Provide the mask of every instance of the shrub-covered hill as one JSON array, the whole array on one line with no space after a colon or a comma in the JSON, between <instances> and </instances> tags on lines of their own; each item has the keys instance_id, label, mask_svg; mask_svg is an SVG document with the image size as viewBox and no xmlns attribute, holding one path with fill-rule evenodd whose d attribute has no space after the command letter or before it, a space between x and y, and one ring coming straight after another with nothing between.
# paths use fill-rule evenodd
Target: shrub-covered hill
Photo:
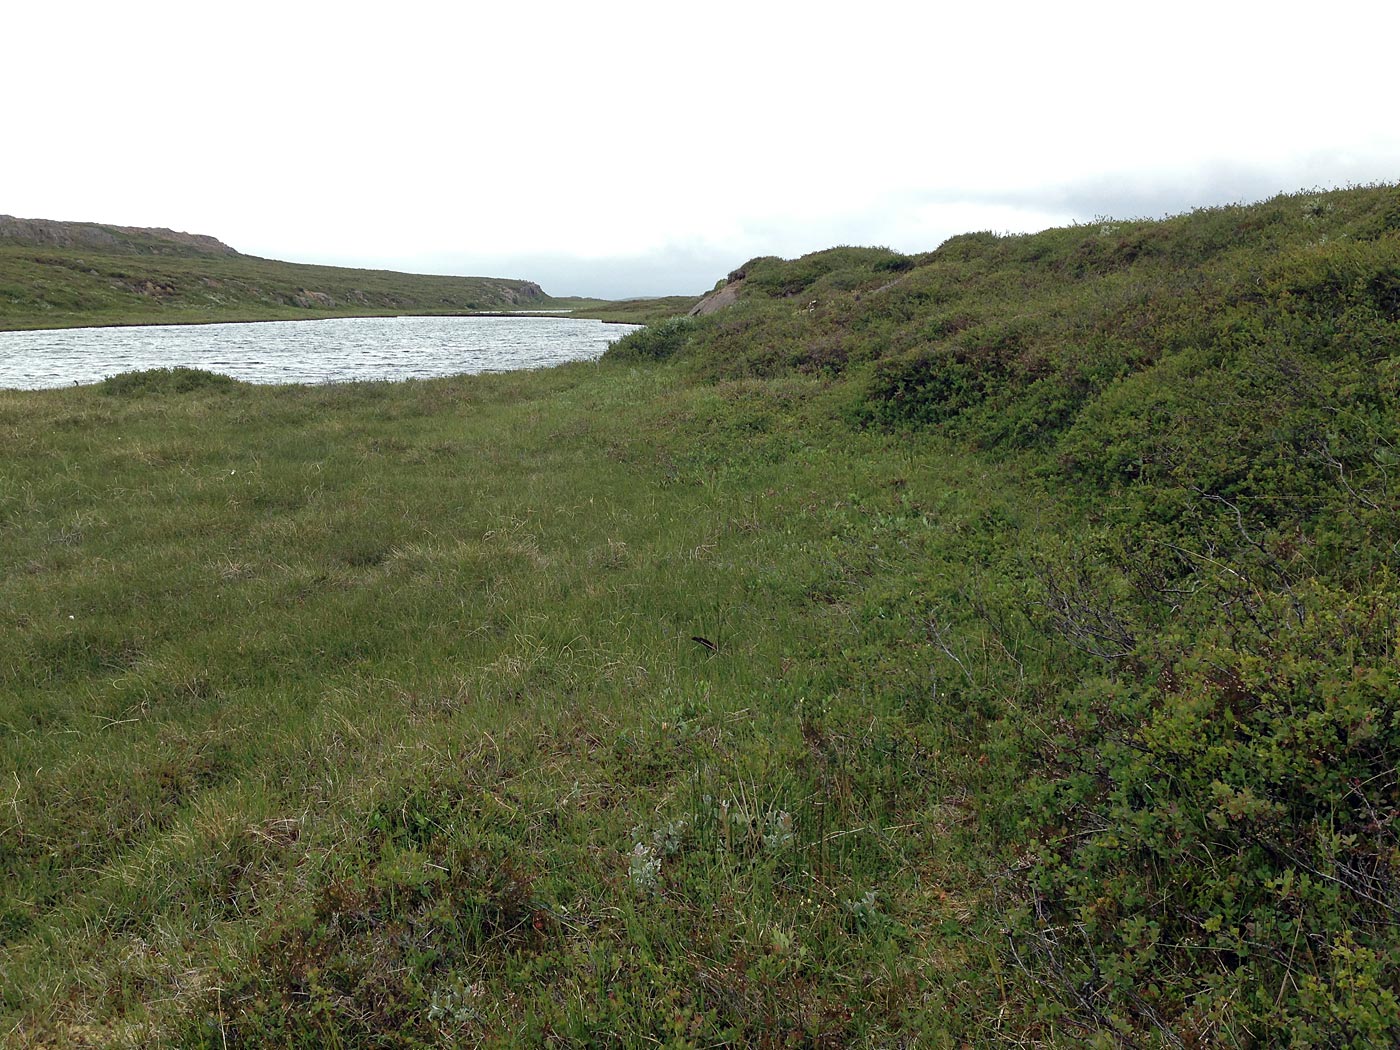
<instances>
[{"instance_id":1,"label":"shrub-covered hill","mask_svg":"<svg viewBox=\"0 0 1400 1050\"><path fill-rule=\"evenodd\" d=\"M437 276L281 262L244 255L214 238L166 230L0 217L0 330L115 324L148 324L283 319L392 313L454 313L551 307L552 301L534 282L500 278Z\"/></svg>"},{"instance_id":2,"label":"shrub-covered hill","mask_svg":"<svg viewBox=\"0 0 1400 1050\"><path fill-rule=\"evenodd\" d=\"M849 425L912 443L946 439L1021 465L1079 508L1082 527L1025 556L1019 601L974 594L950 617L980 622L994 656L944 648L937 677L960 702L986 711L999 726L1002 753L1025 777L996 801L1015 860L1005 873L1006 963L1039 981L1058 1011L1127 1044L1373 1046L1400 1040L1400 638L1396 635L1400 539L1400 188L1375 187L1281 196L1256 205L1204 209L1162 221L1112 221L1022 236L968 233L923 256L843 247L791 261L757 258L729 276L728 307L637 332L610 351L618 359L672 358L704 380L824 376ZM1039 635L1078 654L1074 673L1030 675L1026 638Z\"/></svg>"},{"instance_id":3,"label":"shrub-covered hill","mask_svg":"<svg viewBox=\"0 0 1400 1050\"><path fill-rule=\"evenodd\" d=\"M984 450L1031 455L1040 469L1075 487L1109 514L1200 529L1208 519L1230 526L1211 542L1222 545L1252 524L1274 531L1307 529L1310 564L1330 570L1355 561L1335 530L1362 535L1396 460L1394 399L1400 377L1400 189L1385 187L1285 196L1257 205L1206 209L1163 221L1109 222L1024 236L963 235L924 255L904 256L884 249L838 248L794 260L754 259L729 276L738 300L717 312L658 324L615 345L610 356L623 359L681 358L698 375L713 380L803 374L842 380L844 416L853 426L942 435Z\"/></svg>"}]
</instances>

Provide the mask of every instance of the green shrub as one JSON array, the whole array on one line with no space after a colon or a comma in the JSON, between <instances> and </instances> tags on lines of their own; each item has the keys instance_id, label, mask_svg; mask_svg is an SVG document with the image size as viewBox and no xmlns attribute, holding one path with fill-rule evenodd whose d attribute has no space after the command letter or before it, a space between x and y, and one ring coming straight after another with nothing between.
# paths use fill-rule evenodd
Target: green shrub
<instances>
[{"instance_id":1,"label":"green shrub","mask_svg":"<svg viewBox=\"0 0 1400 1050\"><path fill-rule=\"evenodd\" d=\"M935 257L942 261L968 262L977 259L992 258L1003 246L1004 238L991 231L978 231L953 236L944 241L935 252Z\"/></svg>"},{"instance_id":2,"label":"green shrub","mask_svg":"<svg viewBox=\"0 0 1400 1050\"><path fill-rule=\"evenodd\" d=\"M1035 905L1018 926L1020 947L1057 979L1062 994L1122 1030L1167 1030L1189 1043L1218 1029L1227 1045L1370 1046L1400 1040L1400 948L1391 931L1400 893L1400 838L1396 767L1400 754L1400 678L1393 661L1392 613L1398 594L1393 576L1360 595L1312 584L1289 596L1254 593L1253 624L1228 641L1189 645L1163 655L1154 672L1084 686L1070 708L1082 712L1077 725L1042 749L1047 768L1059 771L1031 793L1030 817L1039 834L1032 883ZM1181 617L1209 638L1227 592L1205 587Z\"/></svg>"},{"instance_id":3,"label":"green shrub","mask_svg":"<svg viewBox=\"0 0 1400 1050\"><path fill-rule=\"evenodd\" d=\"M696 326L695 320L688 317L678 316L630 333L610 346L605 355L610 359L623 361L662 360L672 357L683 348Z\"/></svg>"},{"instance_id":4,"label":"green shrub","mask_svg":"<svg viewBox=\"0 0 1400 1050\"><path fill-rule=\"evenodd\" d=\"M171 368L162 368L124 373L109 377L100 384L100 391L106 395L124 397L167 394L180 394L227 389L240 384L229 376L204 370L180 366Z\"/></svg>"},{"instance_id":5,"label":"green shrub","mask_svg":"<svg viewBox=\"0 0 1400 1050\"><path fill-rule=\"evenodd\" d=\"M770 257L752 260L737 272L744 275L747 294L757 294L772 298L787 298L816 293L819 281L827 293L850 290L868 282L874 277L906 269L913 264L908 258L883 247L857 247L843 246L809 254L794 260L779 260Z\"/></svg>"},{"instance_id":6,"label":"green shrub","mask_svg":"<svg viewBox=\"0 0 1400 1050\"><path fill-rule=\"evenodd\" d=\"M944 423L979 405L1006 379L1006 366L995 351L970 349L962 345L945 343L928 345L900 357L881 360L874 366L866 391L865 420L878 425L901 427Z\"/></svg>"}]
</instances>

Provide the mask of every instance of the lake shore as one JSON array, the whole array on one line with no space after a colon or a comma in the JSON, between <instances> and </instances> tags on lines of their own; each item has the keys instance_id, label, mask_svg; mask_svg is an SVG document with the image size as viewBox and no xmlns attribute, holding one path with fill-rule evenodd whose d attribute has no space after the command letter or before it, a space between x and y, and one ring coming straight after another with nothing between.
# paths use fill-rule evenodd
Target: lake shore
<instances>
[{"instance_id":1,"label":"lake shore","mask_svg":"<svg viewBox=\"0 0 1400 1050\"><path fill-rule=\"evenodd\" d=\"M199 325L119 326L0 332L0 386L35 388L94 382L120 372L177 367L204 369L258 383L380 381L541 367L600 357L611 342L629 330L615 322L546 314L484 313L465 315L402 315L307 319L284 322L224 322Z\"/></svg>"}]
</instances>

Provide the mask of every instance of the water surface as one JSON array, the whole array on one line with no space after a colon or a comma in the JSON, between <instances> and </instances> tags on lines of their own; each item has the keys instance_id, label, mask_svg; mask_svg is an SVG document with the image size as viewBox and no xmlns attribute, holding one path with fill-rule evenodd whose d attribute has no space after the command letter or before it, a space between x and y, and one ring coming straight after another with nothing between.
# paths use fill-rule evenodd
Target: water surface
<instances>
[{"instance_id":1,"label":"water surface","mask_svg":"<svg viewBox=\"0 0 1400 1050\"><path fill-rule=\"evenodd\" d=\"M609 344L636 327L575 318L519 316L487 317L362 318L0 332L0 387L35 389L93 383L112 375L142 369L181 366L209 370L254 383L319 383L358 380L395 380L535 368L600 357Z\"/></svg>"}]
</instances>

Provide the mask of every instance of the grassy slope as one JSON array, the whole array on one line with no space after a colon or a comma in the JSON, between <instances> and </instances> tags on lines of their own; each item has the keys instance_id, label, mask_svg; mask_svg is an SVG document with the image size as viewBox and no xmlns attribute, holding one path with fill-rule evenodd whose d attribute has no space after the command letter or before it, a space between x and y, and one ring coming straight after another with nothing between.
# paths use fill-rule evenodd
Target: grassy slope
<instances>
[{"instance_id":1,"label":"grassy slope","mask_svg":"<svg viewBox=\"0 0 1400 1050\"><path fill-rule=\"evenodd\" d=\"M687 311L697 299L684 297L619 301L549 297L525 281L495 278L437 276L288 263L202 249L135 230L72 224L80 236L105 235L111 243L73 244L71 235L61 246L19 243L0 237L0 330L108 325L270 320L407 313L439 314L548 309L605 320L644 324Z\"/></svg>"},{"instance_id":2,"label":"grassy slope","mask_svg":"<svg viewBox=\"0 0 1400 1050\"><path fill-rule=\"evenodd\" d=\"M492 278L431 276L278 262L246 256L137 254L85 248L60 248L0 244L0 330L98 325L262 320L405 313L434 314L550 307L549 297L533 298L524 282ZM306 292L330 297L324 301Z\"/></svg>"},{"instance_id":3,"label":"grassy slope","mask_svg":"<svg viewBox=\"0 0 1400 1050\"><path fill-rule=\"evenodd\" d=\"M674 316L687 314L699 301L699 297L689 296L666 296L650 299L630 299L613 301L584 298L554 298L553 305L558 308L565 309L573 316L626 323L654 324Z\"/></svg>"},{"instance_id":4,"label":"grassy slope","mask_svg":"<svg viewBox=\"0 0 1400 1050\"><path fill-rule=\"evenodd\" d=\"M1003 885L1009 958L1038 981L1039 1010L1135 1042L1371 1046L1400 1039L1400 944L1392 923L1400 902L1400 684L1396 675L1397 505L1391 477L1400 456L1400 190L1384 186L1201 211L1163 222L1114 222L1012 238L973 233L913 259L874 249L837 249L791 262L757 259L742 268L745 302L706 323L671 322L631 337L613 351L639 360L677 356L708 377L822 375L851 393L844 415L854 425L952 441L1023 461L1079 521L1053 548L1028 551L1016 577L1020 604L966 596L1006 659L978 674L955 644L944 649L943 668L1020 739L1002 754L1023 769L1023 790L997 800L1020 822ZM1079 673L1067 683L1029 672L1029 655L1066 647L1079 654ZM1032 703L1010 698L1013 685L1031 688Z\"/></svg>"},{"instance_id":5,"label":"grassy slope","mask_svg":"<svg viewBox=\"0 0 1400 1050\"><path fill-rule=\"evenodd\" d=\"M748 265L746 301L711 318L653 326L592 366L424 383L268 390L185 375L42 393L0 393L0 617L19 628L0 637L0 845L5 1025L13 1044L411 1045L412 1040L633 1045L1163 1042L1374 1046L1398 1034L1396 907L1396 506L1387 481L1400 445L1393 383L1400 217L1394 189L1381 188L1020 238L971 235L921 258L854 249Z\"/></svg>"}]
</instances>

